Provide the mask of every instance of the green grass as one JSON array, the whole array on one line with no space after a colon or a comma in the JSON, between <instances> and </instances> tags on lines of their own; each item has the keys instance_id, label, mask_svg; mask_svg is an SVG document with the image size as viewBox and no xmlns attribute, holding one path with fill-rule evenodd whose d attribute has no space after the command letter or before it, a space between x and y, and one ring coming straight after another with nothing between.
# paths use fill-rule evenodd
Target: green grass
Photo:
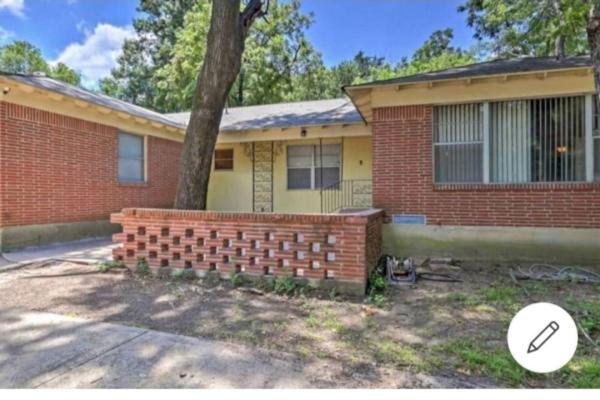
<instances>
[{"instance_id":1,"label":"green grass","mask_svg":"<svg viewBox=\"0 0 600 400\"><path fill-rule=\"evenodd\" d=\"M373 351L373 355L377 362L384 364L390 364L397 367L414 366L422 368L425 365L415 349L407 345L399 343L389 339L384 339L373 343L371 345Z\"/></svg>"},{"instance_id":2,"label":"green grass","mask_svg":"<svg viewBox=\"0 0 600 400\"><path fill-rule=\"evenodd\" d=\"M319 320L316 315L315 315L311 313L306 317L305 322L308 327L314 329L318 328L321 325Z\"/></svg>"},{"instance_id":3,"label":"green grass","mask_svg":"<svg viewBox=\"0 0 600 400\"><path fill-rule=\"evenodd\" d=\"M570 385L575 388L600 389L600 358L586 358L572 361L567 367L569 379L568 380Z\"/></svg>"},{"instance_id":4,"label":"green grass","mask_svg":"<svg viewBox=\"0 0 600 400\"><path fill-rule=\"evenodd\" d=\"M124 264L122 262L116 261L108 261L110 262L106 262L98 264L98 269L99 267L100 272L105 273L109 272L110 270L115 269L124 268Z\"/></svg>"},{"instance_id":5,"label":"green grass","mask_svg":"<svg viewBox=\"0 0 600 400\"><path fill-rule=\"evenodd\" d=\"M527 376L527 372L515 362L507 349L486 349L480 348L471 342L464 340L454 340L439 347L437 351L447 354L449 353L455 355L459 361L455 367L466 369L470 372L483 376L493 378L499 381L505 382L515 386L522 384Z\"/></svg>"}]
</instances>

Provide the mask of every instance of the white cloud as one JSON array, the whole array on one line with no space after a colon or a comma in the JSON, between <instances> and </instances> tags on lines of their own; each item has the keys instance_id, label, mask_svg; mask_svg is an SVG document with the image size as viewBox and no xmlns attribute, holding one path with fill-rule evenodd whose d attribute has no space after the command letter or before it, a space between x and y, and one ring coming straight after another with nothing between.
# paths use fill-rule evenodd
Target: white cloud
<instances>
[{"instance_id":1,"label":"white cloud","mask_svg":"<svg viewBox=\"0 0 600 400\"><path fill-rule=\"evenodd\" d=\"M86 30L83 42L79 43L70 43L53 63L62 62L81 73L84 86L97 86L97 81L109 75L111 70L116 64L118 56L121 54L123 42L127 39L134 37L134 30L130 27L119 27L104 23L98 25L92 30Z\"/></svg>"},{"instance_id":2,"label":"white cloud","mask_svg":"<svg viewBox=\"0 0 600 400\"><path fill-rule=\"evenodd\" d=\"M13 14L19 17L24 17L25 1L26 0L0 0L0 11L5 9L7 10Z\"/></svg>"},{"instance_id":3,"label":"white cloud","mask_svg":"<svg viewBox=\"0 0 600 400\"><path fill-rule=\"evenodd\" d=\"M10 31L7 30L1 26L0 27L0 45L2 45L8 42L14 37L14 33Z\"/></svg>"}]
</instances>

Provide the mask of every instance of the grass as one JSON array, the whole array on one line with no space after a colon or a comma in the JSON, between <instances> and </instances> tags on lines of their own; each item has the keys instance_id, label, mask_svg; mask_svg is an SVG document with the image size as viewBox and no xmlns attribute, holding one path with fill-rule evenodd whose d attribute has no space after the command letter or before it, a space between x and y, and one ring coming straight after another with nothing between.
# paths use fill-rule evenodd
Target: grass
<instances>
[{"instance_id":1,"label":"grass","mask_svg":"<svg viewBox=\"0 0 600 400\"><path fill-rule=\"evenodd\" d=\"M98 264L98 267L101 273L106 273L113 269L117 269L124 268L124 264L118 261L108 261L110 262L106 262Z\"/></svg>"},{"instance_id":2,"label":"grass","mask_svg":"<svg viewBox=\"0 0 600 400\"><path fill-rule=\"evenodd\" d=\"M465 340L454 340L438 347L437 351L443 355L451 354L457 357L459 362L454 366L458 369L465 369L470 373L475 373L482 376L487 376L515 386L523 384L528 373L515 362L507 349L494 349L480 348L473 343Z\"/></svg>"},{"instance_id":3,"label":"grass","mask_svg":"<svg viewBox=\"0 0 600 400\"><path fill-rule=\"evenodd\" d=\"M576 388L589 388L600 389L600 360L597 358L584 358L578 360L572 361L567 367L569 377L568 380L570 385Z\"/></svg>"},{"instance_id":4,"label":"grass","mask_svg":"<svg viewBox=\"0 0 600 400\"><path fill-rule=\"evenodd\" d=\"M407 345L399 343L389 339L383 339L383 340L375 342L371 344L373 352L373 355L376 361L383 364L389 364L398 367L414 366L420 368L424 367L424 363L415 349Z\"/></svg>"}]
</instances>

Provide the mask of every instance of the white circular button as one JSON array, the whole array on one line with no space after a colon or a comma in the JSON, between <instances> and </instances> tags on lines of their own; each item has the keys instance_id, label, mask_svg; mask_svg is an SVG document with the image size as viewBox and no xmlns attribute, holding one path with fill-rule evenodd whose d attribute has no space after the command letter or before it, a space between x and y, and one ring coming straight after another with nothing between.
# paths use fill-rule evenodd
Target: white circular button
<instances>
[{"instance_id":1,"label":"white circular button","mask_svg":"<svg viewBox=\"0 0 600 400\"><path fill-rule=\"evenodd\" d=\"M536 373L548 373L556 371L565 366L574 356L578 343L578 334L577 327L572 317L561 307L548 303L537 303L528 306L519 311L510 324L507 338L510 351L513 357L523 368Z\"/></svg>"}]
</instances>

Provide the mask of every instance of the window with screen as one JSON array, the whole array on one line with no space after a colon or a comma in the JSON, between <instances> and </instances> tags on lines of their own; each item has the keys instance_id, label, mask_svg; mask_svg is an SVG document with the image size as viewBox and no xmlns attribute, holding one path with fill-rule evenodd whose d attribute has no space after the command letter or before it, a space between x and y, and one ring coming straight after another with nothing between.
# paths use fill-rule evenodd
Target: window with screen
<instances>
[{"instance_id":1,"label":"window with screen","mask_svg":"<svg viewBox=\"0 0 600 400\"><path fill-rule=\"evenodd\" d=\"M145 182L144 138L141 136L124 133L120 133L118 141L118 178L120 182L129 183L141 183Z\"/></svg>"},{"instance_id":2,"label":"window with screen","mask_svg":"<svg viewBox=\"0 0 600 400\"><path fill-rule=\"evenodd\" d=\"M434 108L434 146L435 182L440 183L475 183L483 181L483 121L481 104L463 104L459 105L439 106Z\"/></svg>"},{"instance_id":3,"label":"window with screen","mask_svg":"<svg viewBox=\"0 0 600 400\"><path fill-rule=\"evenodd\" d=\"M576 182L585 180L585 96L573 97L551 98L490 103L490 125L491 183L558 182Z\"/></svg>"},{"instance_id":4,"label":"window with screen","mask_svg":"<svg viewBox=\"0 0 600 400\"><path fill-rule=\"evenodd\" d=\"M593 149L594 165L594 181L600 181L600 116L598 104L598 97L594 96L592 99L593 109L593 130L592 137Z\"/></svg>"},{"instance_id":5,"label":"window with screen","mask_svg":"<svg viewBox=\"0 0 600 400\"><path fill-rule=\"evenodd\" d=\"M234 168L234 149L222 149L215 151L215 170L226 171L232 171Z\"/></svg>"},{"instance_id":6,"label":"window with screen","mask_svg":"<svg viewBox=\"0 0 600 400\"><path fill-rule=\"evenodd\" d=\"M305 145L289 146L287 149L287 173L288 189L292 190L299 189L318 189L327 188L339 183L341 174L341 146L338 144L328 144L324 145Z\"/></svg>"}]
</instances>

